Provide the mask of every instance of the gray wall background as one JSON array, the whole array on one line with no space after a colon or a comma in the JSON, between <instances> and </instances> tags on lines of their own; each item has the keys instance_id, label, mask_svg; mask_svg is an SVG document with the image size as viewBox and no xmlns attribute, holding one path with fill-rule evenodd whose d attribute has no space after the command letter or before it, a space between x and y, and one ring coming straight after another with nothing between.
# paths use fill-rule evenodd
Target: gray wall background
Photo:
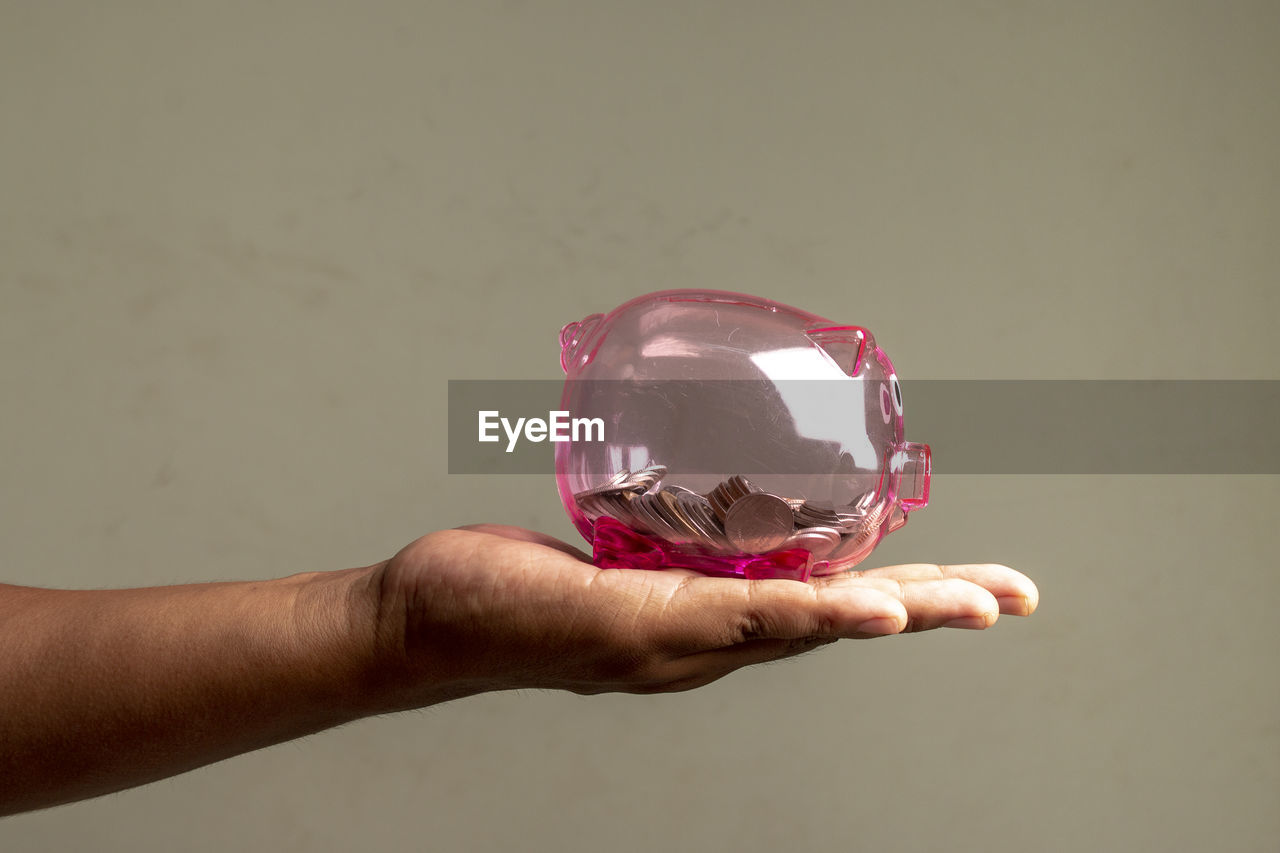
<instances>
[{"instance_id":1,"label":"gray wall background","mask_svg":"<svg viewBox=\"0 0 1280 853\"><path fill-rule=\"evenodd\" d=\"M444 430L448 378L554 378L559 326L653 288L710 286L759 293L874 330L906 378L1280 378L1272 331L1278 310L1280 7L1271 2L903 3L304 3L0 3L0 574L9 582L81 588L249 578L373 563L427 530L485 519L525 525L576 540L547 478L447 477ZM1032 575L1043 593L1040 613L981 633L951 632L836 645L799 660L748 670L694 693L654 697L499 694L356 724L111 797L0 821L5 850L644 849L1273 850L1280 827L1280 692L1275 678L1279 477L948 476L941 473L929 508L877 552L874 563L1003 561Z\"/></svg>"}]
</instances>

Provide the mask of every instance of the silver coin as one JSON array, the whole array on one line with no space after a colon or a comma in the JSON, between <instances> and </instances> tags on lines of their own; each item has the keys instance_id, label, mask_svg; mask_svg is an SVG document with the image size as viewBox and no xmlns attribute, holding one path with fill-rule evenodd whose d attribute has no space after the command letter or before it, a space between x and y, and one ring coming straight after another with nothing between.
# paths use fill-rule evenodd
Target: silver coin
<instances>
[{"instance_id":1,"label":"silver coin","mask_svg":"<svg viewBox=\"0 0 1280 853\"><path fill-rule=\"evenodd\" d=\"M635 512L639 520L643 521L649 532L669 541L675 541L679 539L679 532L663 516L662 512L658 509L656 495L643 494L635 497L631 502L630 506Z\"/></svg>"},{"instance_id":2,"label":"silver coin","mask_svg":"<svg viewBox=\"0 0 1280 853\"><path fill-rule=\"evenodd\" d=\"M722 550L729 546L720 523L707 500L698 494L678 494L677 504L687 519L693 524L699 535L702 544Z\"/></svg>"},{"instance_id":3,"label":"silver coin","mask_svg":"<svg viewBox=\"0 0 1280 853\"><path fill-rule=\"evenodd\" d=\"M628 492L613 494L607 494L600 497L600 499L608 510L616 519L625 523L633 522L635 515L635 511L632 505L633 501L633 494Z\"/></svg>"},{"instance_id":4,"label":"silver coin","mask_svg":"<svg viewBox=\"0 0 1280 853\"><path fill-rule=\"evenodd\" d=\"M739 475L733 475L716 486L707 496L708 500L713 511L719 520L723 522L731 506L738 500L753 492L758 491L749 481Z\"/></svg>"},{"instance_id":5,"label":"silver coin","mask_svg":"<svg viewBox=\"0 0 1280 853\"><path fill-rule=\"evenodd\" d=\"M679 506L676 495L669 490L665 489L652 495L654 507L661 516L677 533L677 538L672 541L683 543L697 541L700 537L699 531L685 515Z\"/></svg>"},{"instance_id":6,"label":"silver coin","mask_svg":"<svg viewBox=\"0 0 1280 853\"><path fill-rule=\"evenodd\" d=\"M630 527L642 533L661 535L661 526L651 515L644 503L643 495L636 495L627 502L623 516L618 519Z\"/></svg>"},{"instance_id":7,"label":"silver coin","mask_svg":"<svg viewBox=\"0 0 1280 853\"><path fill-rule=\"evenodd\" d=\"M881 524L888 511L888 506L882 502L872 507L859 523L858 527L849 532L845 544L841 546L842 555L850 555L864 550L869 551L874 545L877 540Z\"/></svg>"},{"instance_id":8,"label":"silver coin","mask_svg":"<svg viewBox=\"0 0 1280 853\"><path fill-rule=\"evenodd\" d=\"M685 494L694 495L702 499L702 496L695 492L682 486L671 484L662 486L662 491L669 493L677 497L681 494Z\"/></svg>"},{"instance_id":9,"label":"silver coin","mask_svg":"<svg viewBox=\"0 0 1280 853\"><path fill-rule=\"evenodd\" d=\"M842 540L841 532L833 528L819 527L811 527L799 531L790 536L779 547L779 551L797 547L808 551L815 557L821 559L829 555Z\"/></svg>"},{"instance_id":10,"label":"silver coin","mask_svg":"<svg viewBox=\"0 0 1280 853\"><path fill-rule=\"evenodd\" d=\"M634 473L628 482L628 487L634 491L648 492L658 485L667 473L667 467L658 465L652 465Z\"/></svg>"},{"instance_id":11,"label":"silver coin","mask_svg":"<svg viewBox=\"0 0 1280 853\"><path fill-rule=\"evenodd\" d=\"M794 510L797 526L804 527L837 527L840 523L840 517L834 508L829 505L808 501L804 501L799 508Z\"/></svg>"},{"instance_id":12,"label":"silver coin","mask_svg":"<svg viewBox=\"0 0 1280 853\"><path fill-rule=\"evenodd\" d=\"M633 478L641 478L655 482L662 479L668 472L667 466L651 464L633 473Z\"/></svg>"},{"instance_id":13,"label":"silver coin","mask_svg":"<svg viewBox=\"0 0 1280 853\"><path fill-rule=\"evenodd\" d=\"M613 491L619 491L624 490L632 475L627 469L622 469L604 482L575 494L575 498L580 501L585 497Z\"/></svg>"},{"instance_id":14,"label":"silver coin","mask_svg":"<svg viewBox=\"0 0 1280 853\"><path fill-rule=\"evenodd\" d=\"M763 553L773 550L790 536L794 529L794 520L791 508L783 498L766 492L754 492L738 499L729 507L724 520L724 528L729 541L744 552Z\"/></svg>"},{"instance_id":15,"label":"silver coin","mask_svg":"<svg viewBox=\"0 0 1280 853\"><path fill-rule=\"evenodd\" d=\"M660 538L665 537L666 534L661 525L654 521L651 516L642 505L629 501L625 507L620 509L624 510L618 520L635 531L643 534L656 536Z\"/></svg>"},{"instance_id":16,"label":"silver coin","mask_svg":"<svg viewBox=\"0 0 1280 853\"><path fill-rule=\"evenodd\" d=\"M698 540L706 546L721 547L727 543L720 525L706 498L691 492L683 492L676 495L676 503L683 516L692 524L698 535Z\"/></svg>"},{"instance_id":17,"label":"silver coin","mask_svg":"<svg viewBox=\"0 0 1280 853\"><path fill-rule=\"evenodd\" d=\"M586 499L603 494L615 494L626 490L624 486L612 485L601 485L575 494L575 499L580 503Z\"/></svg>"},{"instance_id":18,"label":"silver coin","mask_svg":"<svg viewBox=\"0 0 1280 853\"><path fill-rule=\"evenodd\" d=\"M856 532L873 508L877 495L876 490L870 490L861 496L858 500L836 508L836 514L838 518L838 522L835 526L847 532L852 531Z\"/></svg>"},{"instance_id":19,"label":"silver coin","mask_svg":"<svg viewBox=\"0 0 1280 853\"><path fill-rule=\"evenodd\" d=\"M631 516L626 499L622 493L607 492L588 496L579 501L579 505L584 511L597 517L604 516L610 516L626 524Z\"/></svg>"},{"instance_id":20,"label":"silver coin","mask_svg":"<svg viewBox=\"0 0 1280 853\"><path fill-rule=\"evenodd\" d=\"M615 486L627 481L632 476L631 472L624 468L622 468L611 477L607 482L608 485Z\"/></svg>"}]
</instances>

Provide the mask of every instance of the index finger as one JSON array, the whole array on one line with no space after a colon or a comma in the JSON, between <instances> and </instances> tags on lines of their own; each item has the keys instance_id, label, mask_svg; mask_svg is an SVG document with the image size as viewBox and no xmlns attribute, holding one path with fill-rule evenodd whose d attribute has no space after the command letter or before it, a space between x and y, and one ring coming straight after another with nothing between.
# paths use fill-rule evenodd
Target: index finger
<instances>
[{"instance_id":1,"label":"index finger","mask_svg":"<svg viewBox=\"0 0 1280 853\"><path fill-rule=\"evenodd\" d=\"M1007 566L996 564L907 564L852 571L823 578L816 582L838 585L859 578L881 578L899 581L958 579L968 581L984 588L996 598L1003 614L1026 616L1034 612L1038 605L1038 589L1029 577Z\"/></svg>"}]
</instances>

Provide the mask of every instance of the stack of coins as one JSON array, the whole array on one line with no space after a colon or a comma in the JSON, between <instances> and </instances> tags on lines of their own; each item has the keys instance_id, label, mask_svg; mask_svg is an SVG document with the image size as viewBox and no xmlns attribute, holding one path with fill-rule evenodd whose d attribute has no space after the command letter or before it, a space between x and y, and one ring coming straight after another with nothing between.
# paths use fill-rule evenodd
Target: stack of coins
<instances>
[{"instance_id":1,"label":"stack of coins","mask_svg":"<svg viewBox=\"0 0 1280 853\"><path fill-rule=\"evenodd\" d=\"M711 506L718 519L723 523L731 505L741 498L754 491L759 491L743 477L739 475L734 475L717 485L707 496Z\"/></svg>"},{"instance_id":2,"label":"stack of coins","mask_svg":"<svg viewBox=\"0 0 1280 853\"><path fill-rule=\"evenodd\" d=\"M764 492L740 475L730 476L705 495L677 485L661 485L668 469L658 464L633 472L623 469L604 483L574 495L579 508L593 518L609 516L634 529L676 544L695 544L719 553L764 553L795 548L806 550L822 560L848 540L857 543L848 550L857 550L874 541L886 509L869 494L856 504L840 507Z\"/></svg>"}]
</instances>

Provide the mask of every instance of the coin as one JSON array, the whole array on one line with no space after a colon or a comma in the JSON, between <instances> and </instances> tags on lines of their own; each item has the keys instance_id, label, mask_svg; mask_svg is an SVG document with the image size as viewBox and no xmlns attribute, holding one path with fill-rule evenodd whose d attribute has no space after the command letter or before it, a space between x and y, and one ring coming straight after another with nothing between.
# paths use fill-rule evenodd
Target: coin
<instances>
[{"instance_id":1,"label":"coin","mask_svg":"<svg viewBox=\"0 0 1280 853\"><path fill-rule=\"evenodd\" d=\"M666 466L652 464L632 474L630 484L642 491L649 491L659 484L667 472Z\"/></svg>"},{"instance_id":2,"label":"coin","mask_svg":"<svg viewBox=\"0 0 1280 853\"><path fill-rule=\"evenodd\" d=\"M859 523L857 528L849 532L848 539L854 544L841 546L842 554L854 554L864 549L869 551L868 544L873 546L877 538L883 518L887 513L887 506L883 502L872 506Z\"/></svg>"},{"instance_id":3,"label":"coin","mask_svg":"<svg viewBox=\"0 0 1280 853\"><path fill-rule=\"evenodd\" d=\"M674 538L676 532L658 513L650 495L646 494L639 494L628 504L635 514L650 531L668 540Z\"/></svg>"},{"instance_id":4,"label":"coin","mask_svg":"<svg viewBox=\"0 0 1280 853\"><path fill-rule=\"evenodd\" d=\"M676 504L682 513L690 522L700 534L701 538L708 542L713 542L722 537L722 528L711 509L708 500L700 495L690 492L676 493Z\"/></svg>"},{"instance_id":5,"label":"coin","mask_svg":"<svg viewBox=\"0 0 1280 853\"><path fill-rule=\"evenodd\" d=\"M797 526L802 527L813 527L817 526L830 527L837 527L841 522L840 516L834 508L828 505L810 501L805 501L797 508L793 508Z\"/></svg>"},{"instance_id":6,"label":"coin","mask_svg":"<svg viewBox=\"0 0 1280 853\"><path fill-rule=\"evenodd\" d=\"M724 520L724 525L729 541L744 552L763 553L773 550L790 536L794 529L793 513L784 498L765 492L756 492L746 495L733 502L727 511Z\"/></svg>"},{"instance_id":7,"label":"coin","mask_svg":"<svg viewBox=\"0 0 1280 853\"><path fill-rule=\"evenodd\" d=\"M821 559L829 555L842 540L842 535L838 529L824 527L810 527L798 531L789 537L777 549L784 550L792 548L799 548L809 551L814 557Z\"/></svg>"},{"instance_id":8,"label":"coin","mask_svg":"<svg viewBox=\"0 0 1280 853\"><path fill-rule=\"evenodd\" d=\"M723 522L729 509L735 501L753 492L758 491L755 486L740 475L734 475L717 485L707 496L710 506L719 520Z\"/></svg>"},{"instance_id":9,"label":"coin","mask_svg":"<svg viewBox=\"0 0 1280 853\"><path fill-rule=\"evenodd\" d=\"M855 502L840 506L764 492L741 475L729 476L704 496L680 485L663 482L668 472L666 466L652 464L633 472L624 468L597 485L574 495L578 507L593 520L608 515L638 532L684 547L696 547L724 554L756 553L793 548L807 550L821 561L838 552L843 559L869 552L878 541L880 529L889 509L872 489Z\"/></svg>"},{"instance_id":10,"label":"coin","mask_svg":"<svg viewBox=\"0 0 1280 853\"><path fill-rule=\"evenodd\" d=\"M625 488L632 475L627 469L622 469L603 483L575 494L575 498L580 502L586 497L613 491L619 491Z\"/></svg>"},{"instance_id":11,"label":"coin","mask_svg":"<svg viewBox=\"0 0 1280 853\"><path fill-rule=\"evenodd\" d=\"M653 494L655 509L670 526L677 532L678 536L674 541L681 543L697 541L701 538L698 530L685 515L678 505L677 495L665 487L663 490Z\"/></svg>"},{"instance_id":12,"label":"coin","mask_svg":"<svg viewBox=\"0 0 1280 853\"><path fill-rule=\"evenodd\" d=\"M628 493L611 493L608 492L584 496L578 500L579 505L585 512L599 516L609 515L625 524L630 522L632 515L627 504L629 500L623 495Z\"/></svg>"},{"instance_id":13,"label":"coin","mask_svg":"<svg viewBox=\"0 0 1280 853\"><path fill-rule=\"evenodd\" d=\"M692 490L678 485L671 484L662 486L662 491L670 493L674 496L678 496L680 494L688 494L698 496L700 499L702 496Z\"/></svg>"},{"instance_id":14,"label":"coin","mask_svg":"<svg viewBox=\"0 0 1280 853\"><path fill-rule=\"evenodd\" d=\"M676 495L677 506L698 532L700 540L703 544L713 547L722 548L728 545L719 521L705 498L692 492L685 492Z\"/></svg>"}]
</instances>

